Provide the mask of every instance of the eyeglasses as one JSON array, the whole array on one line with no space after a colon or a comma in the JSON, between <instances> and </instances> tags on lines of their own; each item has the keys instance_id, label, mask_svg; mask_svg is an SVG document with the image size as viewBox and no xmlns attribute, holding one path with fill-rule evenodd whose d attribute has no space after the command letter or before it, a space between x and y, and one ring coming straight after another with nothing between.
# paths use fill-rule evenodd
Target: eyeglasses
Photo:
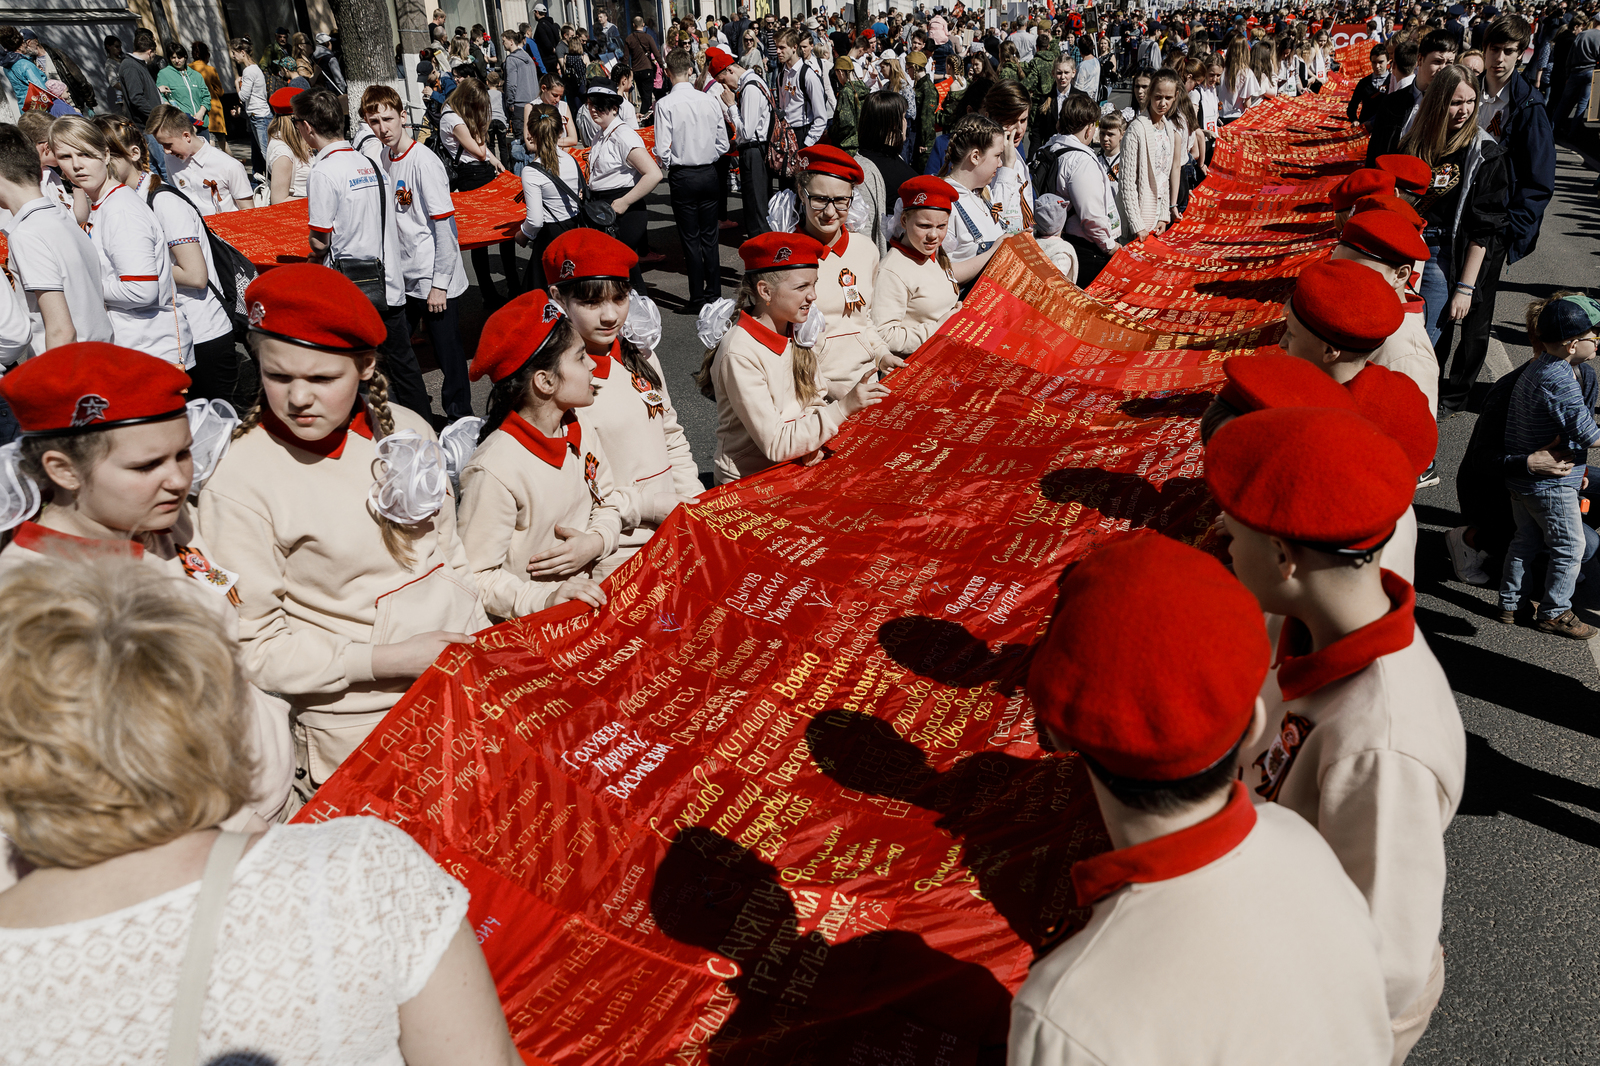
<instances>
[{"instance_id":1,"label":"eyeglasses","mask_svg":"<svg viewBox=\"0 0 1600 1066\"><path fill-rule=\"evenodd\" d=\"M853 194L841 197L833 198L811 194L806 194L810 206L813 210L820 213L831 207L839 213L847 212L853 201Z\"/></svg>"}]
</instances>

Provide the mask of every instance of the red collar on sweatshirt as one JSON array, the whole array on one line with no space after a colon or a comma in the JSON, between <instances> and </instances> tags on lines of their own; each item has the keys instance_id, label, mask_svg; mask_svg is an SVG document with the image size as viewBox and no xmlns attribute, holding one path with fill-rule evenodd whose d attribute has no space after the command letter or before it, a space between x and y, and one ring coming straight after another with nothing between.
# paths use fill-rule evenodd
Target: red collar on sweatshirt
<instances>
[{"instance_id":1,"label":"red collar on sweatshirt","mask_svg":"<svg viewBox=\"0 0 1600 1066\"><path fill-rule=\"evenodd\" d=\"M598 379L608 379L613 361L620 358L620 339L615 339L610 349L606 354L589 356L597 364L592 376Z\"/></svg>"},{"instance_id":2,"label":"red collar on sweatshirt","mask_svg":"<svg viewBox=\"0 0 1600 1066\"><path fill-rule=\"evenodd\" d=\"M1070 871L1079 907L1090 906L1129 884L1160 882L1188 874L1217 860L1238 846L1254 827L1257 817L1245 786L1236 780L1228 804L1214 816L1180 831L1126 848L1107 852L1075 864Z\"/></svg>"},{"instance_id":3,"label":"red collar on sweatshirt","mask_svg":"<svg viewBox=\"0 0 1600 1066\"><path fill-rule=\"evenodd\" d=\"M746 312L740 312L740 326L755 339L774 353L780 355L786 351L789 343L789 338L770 329L754 318Z\"/></svg>"},{"instance_id":4,"label":"red collar on sweatshirt","mask_svg":"<svg viewBox=\"0 0 1600 1066\"><path fill-rule=\"evenodd\" d=\"M841 224L840 230L833 243L826 247L823 258L831 256L843 256L847 250L850 238L850 232L847 225ZM800 232L804 232L803 225Z\"/></svg>"},{"instance_id":5,"label":"red collar on sweatshirt","mask_svg":"<svg viewBox=\"0 0 1600 1066\"><path fill-rule=\"evenodd\" d=\"M269 406L263 405L261 412L261 425L270 434L292 447L326 458L339 459L342 453L350 430L370 440L375 438L366 416L365 406L357 400L358 407L348 422L323 438L315 441L303 440L278 418Z\"/></svg>"},{"instance_id":6,"label":"red collar on sweatshirt","mask_svg":"<svg viewBox=\"0 0 1600 1066\"><path fill-rule=\"evenodd\" d=\"M1291 649L1310 646L1309 630L1296 618L1285 618L1279 638L1276 662L1278 683L1284 700L1292 701L1314 693L1327 685L1357 673L1381 657L1403 650L1411 644L1415 635L1414 611L1415 595L1413 587L1391 571L1381 571L1383 588L1393 606L1387 614L1319 650L1302 655L1293 655Z\"/></svg>"},{"instance_id":7,"label":"red collar on sweatshirt","mask_svg":"<svg viewBox=\"0 0 1600 1066\"><path fill-rule=\"evenodd\" d=\"M515 412L511 412L499 428L536 456L556 469L560 469L564 466L566 449L570 447L574 455L581 455L581 427L573 411L568 411L563 416L561 424L566 436L550 438Z\"/></svg>"},{"instance_id":8,"label":"red collar on sweatshirt","mask_svg":"<svg viewBox=\"0 0 1600 1066\"><path fill-rule=\"evenodd\" d=\"M13 539L19 547L43 554L51 554L57 551L70 550L82 551L92 555L105 556L125 555L134 559L142 558L145 550L143 545L134 540L110 539L87 539L48 528L31 521L27 521L18 527Z\"/></svg>"},{"instance_id":9,"label":"red collar on sweatshirt","mask_svg":"<svg viewBox=\"0 0 1600 1066\"><path fill-rule=\"evenodd\" d=\"M894 240L890 242L891 247L897 249L915 264L920 265L928 261L932 257L915 251L898 240Z\"/></svg>"}]
</instances>

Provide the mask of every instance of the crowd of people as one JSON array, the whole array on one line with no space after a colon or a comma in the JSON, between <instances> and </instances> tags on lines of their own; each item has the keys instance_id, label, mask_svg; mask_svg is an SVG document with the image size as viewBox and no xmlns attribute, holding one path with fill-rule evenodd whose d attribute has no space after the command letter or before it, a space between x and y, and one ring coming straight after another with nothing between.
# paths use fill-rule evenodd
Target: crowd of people
<instances>
[{"instance_id":1,"label":"crowd of people","mask_svg":"<svg viewBox=\"0 0 1600 1066\"><path fill-rule=\"evenodd\" d=\"M1484 360L1500 270L1533 252L1553 188L1554 126L1568 122L1600 36L1585 13L1343 4L1296 11L1184 11L1157 18L1040 8L1009 24L925 8L852 27L835 15L717 19L562 27L538 4L530 27L447 36L438 11L418 71L431 93L425 140L400 94L379 83L348 99L339 69L284 32L265 56L230 41L234 81L260 165L233 157L209 56L173 43L153 76L154 36L139 31L103 107L74 89L30 107L38 36L0 26L21 121L0 127L0 207L8 250L0 316L0 798L0 968L23 976L0 993L1 1061L90 1062L248 1050L282 1062L518 1062L458 885L401 831L367 818L286 826L431 664L490 625L573 601L603 610L609 576L703 489L701 459L723 485L783 463L819 464L845 421L892 396L895 372L955 313L1006 237L1030 233L1067 281L1088 287L1121 248L1165 233L1205 176L1220 129L1270 97L1322 92L1337 69L1331 26L1366 25L1373 69L1350 97L1348 120L1369 127L1369 159L1329 193L1337 243L1300 276L1283 313L1282 353L1235 357L1199 428L1229 564L1148 532L1095 551L1062 581L1057 622L1035 652L1029 684L1042 749L1081 755L1114 849L1073 869L1071 888L1091 925L1040 957L1013 1004L1009 1062L1402 1062L1426 1027L1443 989L1444 833L1462 797L1466 738L1449 685L1413 620L1417 487L1436 481L1437 420L1463 408ZM1598 541L1579 513L1600 382L1594 371L1600 302L1560 292L1527 309L1534 360L1492 389L1459 477L1464 523L1447 538L1461 580L1498 585L1503 622L1536 600L1535 628L1564 638L1596 635L1571 609L1572 588ZM664 371L644 200L665 181L703 355L695 383L718 414L714 455L693 454ZM207 216L305 198L311 261L267 269L237 293ZM451 197L509 170L521 177L526 217L495 263L460 247ZM490 313L475 345L464 344L460 300L475 279ZM739 228L742 277L724 297L719 234ZM436 409L411 343L422 332L444 375ZM1157 617L1162 670L1140 669ZM1543 592L1523 587L1538 554L1548 556Z\"/></svg>"}]
</instances>

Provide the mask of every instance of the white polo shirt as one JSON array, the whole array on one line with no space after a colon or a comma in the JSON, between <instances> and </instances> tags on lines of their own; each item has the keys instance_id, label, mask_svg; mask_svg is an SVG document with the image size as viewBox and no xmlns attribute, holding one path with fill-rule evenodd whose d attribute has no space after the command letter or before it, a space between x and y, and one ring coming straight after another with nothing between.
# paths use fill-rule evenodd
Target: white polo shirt
<instances>
[{"instance_id":1,"label":"white polo shirt","mask_svg":"<svg viewBox=\"0 0 1600 1066\"><path fill-rule=\"evenodd\" d=\"M461 295L467 288L467 278L460 252L448 177L440 158L414 140L397 158L386 148L382 165L389 179L390 202L397 224L406 296L426 299L433 288L444 289L449 299Z\"/></svg>"},{"instance_id":2,"label":"white polo shirt","mask_svg":"<svg viewBox=\"0 0 1600 1066\"><path fill-rule=\"evenodd\" d=\"M42 197L23 206L18 214L3 224L9 245L8 266L23 292L32 325L34 354L47 350L44 321L38 306L38 292L64 292L78 341L113 342L115 334L102 291L100 258L92 239L52 200Z\"/></svg>"},{"instance_id":3,"label":"white polo shirt","mask_svg":"<svg viewBox=\"0 0 1600 1066\"><path fill-rule=\"evenodd\" d=\"M589 187L595 191L610 191L620 189L632 189L643 175L626 160L634 149L646 147L640 135L630 127L617 114L606 128L599 133L592 147L589 158Z\"/></svg>"},{"instance_id":4,"label":"white polo shirt","mask_svg":"<svg viewBox=\"0 0 1600 1066\"><path fill-rule=\"evenodd\" d=\"M134 189L152 209L165 236L170 256L180 246L197 244L204 258L209 285L201 288L176 286L178 307L188 322L194 342L198 344L228 336L233 332L233 326L221 301L211 290L218 276L203 219L189 199L167 185L151 199L149 195L150 176L146 173Z\"/></svg>"},{"instance_id":5,"label":"white polo shirt","mask_svg":"<svg viewBox=\"0 0 1600 1066\"><path fill-rule=\"evenodd\" d=\"M178 307L166 237L153 211L133 189L119 183L91 207L90 234L100 259L102 292L118 345L133 348L188 369L193 363L192 335L187 321Z\"/></svg>"},{"instance_id":6,"label":"white polo shirt","mask_svg":"<svg viewBox=\"0 0 1600 1066\"><path fill-rule=\"evenodd\" d=\"M204 215L237 211L236 199L250 200L254 194L246 168L230 154L206 143L187 161L167 154L169 180L194 203Z\"/></svg>"},{"instance_id":7,"label":"white polo shirt","mask_svg":"<svg viewBox=\"0 0 1600 1066\"><path fill-rule=\"evenodd\" d=\"M382 258L385 264L386 302L391 308L405 305L401 252L394 209L380 203L390 195L390 188L378 165L365 155L354 150L348 141L337 141L327 145L314 155L307 185L309 228L330 238L328 266L341 257Z\"/></svg>"}]
</instances>

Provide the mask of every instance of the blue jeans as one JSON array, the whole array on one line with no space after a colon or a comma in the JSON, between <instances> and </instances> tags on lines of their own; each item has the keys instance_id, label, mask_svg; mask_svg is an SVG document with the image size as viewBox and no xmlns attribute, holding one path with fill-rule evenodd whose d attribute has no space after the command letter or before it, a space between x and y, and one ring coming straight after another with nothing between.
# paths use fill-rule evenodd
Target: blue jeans
<instances>
[{"instance_id":1,"label":"blue jeans","mask_svg":"<svg viewBox=\"0 0 1600 1066\"><path fill-rule=\"evenodd\" d=\"M271 116L263 116L259 117L251 116L249 122L257 145L264 160L267 153Z\"/></svg>"},{"instance_id":2,"label":"blue jeans","mask_svg":"<svg viewBox=\"0 0 1600 1066\"><path fill-rule=\"evenodd\" d=\"M512 137L511 142L512 173L516 176L520 177L527 164L527 156L525 144L520 138Z\"/></svg>"},{"instance_id":3,"label":"blue jeans","mask_svg":"<svg viewBox=\"0 0 1600 1066\"><path fill-rule=\"evenodd\" d=\"M1538 485L1529 493L1509 492L1516 531L1506 554L1500 589L1501 609L1514 611L1519 603L1527 565L1544 549L1549 558L1544 592L1538 613L1539 620L1556 618L1568 611L1582 564L1592 557L1600 543L1600 536L1581 521L1576 484L1552 480L1549 485Z\"/></svg>"},{"instance_id":4,"label":"blue jeans","mask_svg":"<svg viewBox=\"0 0 1600 1066\"><path fill-rule=\"evenodd\" d=\"M1442 331L1439 322L1451 298L1454 275L1452 245L1438 228L1430 226L1422 233L1430 254L1423 268L1418 288L1425 304L1424 323L1430 342L1436 343Z\"/></svg>"},{"instance_id":5,"label":"blue jeans","mask_svg":"<svg viewBox=\"0 0 1600 1066\"><path fill-rule=\"evenodd\" d=\"M166 161L166 153L153 134L146 133L146 153L153 170L165 181L169 180Z\"/></svg>"},{"instance_id":6,"label":"blue jeans","mask_svg":"<svg viewBox=\"0 0 1600 1066\"><path fill-rule=\"evenodd\" d=\"M1563 132L1571 126L1570 120L1576 104L1579 117L1577 121L1581 123L1587 111L1592 79L1589 73L1578 75L1570 75L1562 89L1553 119L1553 126L1556 132Z\"/></svg>"}]
</instances>

